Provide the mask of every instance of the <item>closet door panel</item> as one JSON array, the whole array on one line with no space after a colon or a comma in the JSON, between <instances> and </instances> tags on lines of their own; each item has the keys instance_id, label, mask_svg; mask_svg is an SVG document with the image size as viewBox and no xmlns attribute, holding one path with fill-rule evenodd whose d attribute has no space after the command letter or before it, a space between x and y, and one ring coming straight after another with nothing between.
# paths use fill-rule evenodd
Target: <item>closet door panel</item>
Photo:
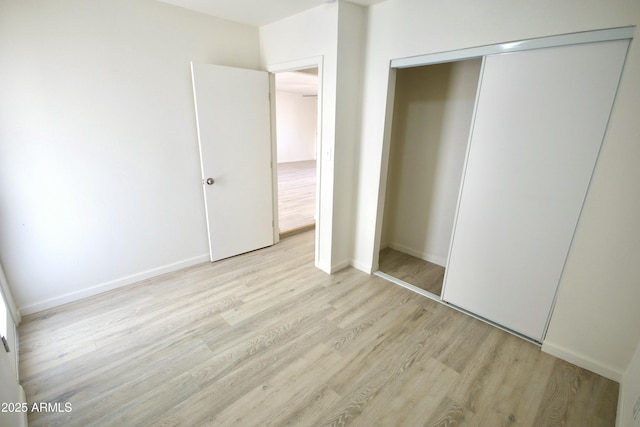
<instances>
[{"instance_id":1,"label":"closet door panel","mask_svg":"<svg viewBox=\"0 0 640 427\"><path fill-rule=\"evenodd\" d=\"M628 40L558 47L490 56L486 58L445 282L443 299L533 339L542 340L558 284L607 124L627 49Z\"/></svg>"}]
</instances>

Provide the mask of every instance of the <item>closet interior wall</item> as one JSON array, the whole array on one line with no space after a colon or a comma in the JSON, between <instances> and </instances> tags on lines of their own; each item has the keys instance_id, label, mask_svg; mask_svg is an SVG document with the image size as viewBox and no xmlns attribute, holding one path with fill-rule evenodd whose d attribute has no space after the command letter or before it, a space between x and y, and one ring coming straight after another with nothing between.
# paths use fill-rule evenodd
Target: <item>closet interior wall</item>
<instances>
[{"instance_id":1,"label":"closet interior wall","mask_svg":"<svg viewBox=\"0 0 640 427\"><path fill-rule=\"evenodd\" d=\"M390 248L444 267L447 259L475 102L482 60L477 59L415 67L397 70L387 185L380 249Z\"/></svg>"}]
</instances>

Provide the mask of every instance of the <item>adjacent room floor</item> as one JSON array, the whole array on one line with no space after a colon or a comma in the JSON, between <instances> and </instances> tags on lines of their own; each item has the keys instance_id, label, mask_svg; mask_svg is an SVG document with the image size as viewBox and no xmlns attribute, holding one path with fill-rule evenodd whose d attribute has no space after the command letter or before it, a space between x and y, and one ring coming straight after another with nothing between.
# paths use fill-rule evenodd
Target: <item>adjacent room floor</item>
<instances>
[{"instance_id":1,"label":"adjacent room floor","mask_svg":"<svg viewBox=\"0 0 640 427\"><path fill-rule=\"evenodd\" d=\"M304 232L289 237L272 247L214 263L206 263L25 317L19 329L21 340L21 377L29 402L70 403L71 411L30 413L29 426L129 426L138 425L206 426L327 425L390 426L614 426L619 384L541 352L539 347L380 278L349 268L329 276L314 267L314 232Z\"/></svg>"},{"instance_id":2,"label":"adjacent room floor","mask_svg":"<svg viewBox=\"0 0 640 427\"><path fill-rule=\"evenodd\" d=\"M313 228L315 224L316 173L316 160L285 163L278 163L278 184L279 218L280 233L284 234Z\"/></svg>"}]
</instances>

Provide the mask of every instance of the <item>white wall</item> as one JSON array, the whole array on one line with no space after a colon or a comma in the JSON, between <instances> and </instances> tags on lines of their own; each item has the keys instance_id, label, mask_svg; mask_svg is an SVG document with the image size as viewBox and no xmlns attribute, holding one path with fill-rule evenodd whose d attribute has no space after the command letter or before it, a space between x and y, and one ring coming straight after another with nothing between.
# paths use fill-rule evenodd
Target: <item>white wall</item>
<instances>
[{"instance_id":1,"label":"white wall","mask_svg":"<svg viewBox=\"0 0 640 427\"><path fill-rule=\"evenodd\" d=\"M264 68L271 70L293 63L303 62L302 68L308 68L316 65L315 58L320 58L322 63L318 64L319 82L319 103L322 119L318 143L322 145L323 149L332 152L335 141L335 127L337 39L337 26L338 4L320 6L310 10L262 27L259 30L261 60ZM316 265L327 273L332 270L333 222L333 197L334 169L333 158L323 153L319 159L317 166L320 170L318 206L319 220L316 226Z\"/></svg>"},{"instance_id":2,"label":"white wall","mask_svg":"<svg viewBox=\"0 0 640 427\"><path fill-rule=\"evenodd\" d=\"M481 60L473 60L396 70L395 98L382 241L393 248L445 267L448 254L477 89Z\"/></svg>"},{"instance_id":3,"label":"white wall","mask_svg":"<svg viewBox=\"0 0 640 427\"><path fill-rule=\"evenodd\" d=\"M0 2L0 200L0 255L17 304L28 313L206 259L207 243L189 62L194 61L258 69L259 49L257 29L213 18L152 0L77 1L73 0L23 0Z\"/></svg>"},{"instance_id":4,"label":"white wall","mask_svg":"<svg viewBox=\"0 0 640 427\"><path fill-rule=\"evenodd\" d=\"M367 22L366 17L366 9L343 0L340 4L340 11L338 22L337 80L336 133L336 141L334 149L336 181L334 191L336 202L334 213L336 220L334 231L336 238L333 248L333 272L353 263L353 232L357 218L354 214L357 203L356 185L358 173L358 164L359 150L368 148L360 146L360 123L362 119L362 96Z\"/></svg>"},{"instance_id":5,"label":"white wall","mask_svg":"<svg viewBox=\"0 0 640 427\"><path fill-rule=\"evenodd\" d=\"M276 91L276 109L277 145L277 163L295 162L300 161L315 160L316 156L317 110L317 96L306 97L299 93Z\"/></svg>"},{"instance_id":6,"label":"white wall","mask_svg":"<svg viewBox=\"0 0 640 427\"><path fill-rule=\"evenodd\" d=\"M304 63L303 69L314 65L306 61L320 56L323 62L319 68L319 103L321 111L322 123L320 131L321 155L318 161L321 177L319 184L319 220L316 227L318 246L316 256L316 265L328 273L349 265L351 259L354 195L360 112L359 102L364 35L365 9L347 2L340 3L321 6L260 28L260 41L263 66L269 70L283 70L291 63Z\"/></svg>"},{"instance_id":7,"label":"white wall","mask_svg":"<svg viewBox=\"0 0 640 427\"><path fill-rule=\"evenodd\" d=\"M640 109L640 46L635 40L631 46L609 128L564 273L544 349L614 379L620 379L628 364L640 338L640 312L637 308L640 298L640 289L637 285L640 274L640 228L637 220L640 216L640 199L638 195L640 146L637 142L640 126L637 114ZM543 36L637 24L640 20L640 2L633 0L581 0L508 3L500 0L443 2L416 0L389 0L369 8L368 32L363 99L363 113L354 244L353 264L365 270L372 267L375 252L376 214L380 201L380 173L383 163L383 144L390 59L399 58Z\"/></svg>"}]
</instances>

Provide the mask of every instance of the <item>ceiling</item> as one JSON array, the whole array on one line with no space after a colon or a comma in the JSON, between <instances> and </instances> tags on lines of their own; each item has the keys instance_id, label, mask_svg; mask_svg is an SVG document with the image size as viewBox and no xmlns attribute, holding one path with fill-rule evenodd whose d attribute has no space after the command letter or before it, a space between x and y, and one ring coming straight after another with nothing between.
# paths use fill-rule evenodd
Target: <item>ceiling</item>
<instances>
[{"instance_id":1,"label":"ceiling","mask_svg":"<svg viewBox=\"0 0 640 427\"><path fill-rule=\"evenodd\" d=\"M324 5L330 7L325 0L157 0L163 2L228 20L259 27L318 6ZM350 2L364 6L368 6L379 3L385 0L349 0Z\"/></svg>"},{"instance_id":2,"label":"ceiling","mask_svg":"<svg viewBox=\"0 0 640 427\"><path fill-rule=\"evenodd\" d=\"M316 69L316 74L305 72L293 71L295 72L286 72L276 73L275 76L276 90L279 91L289 92L299 94L305 96L310 96L317 95L318 91L318 80L317 69Z\"/></svg>"}]
</instances>

